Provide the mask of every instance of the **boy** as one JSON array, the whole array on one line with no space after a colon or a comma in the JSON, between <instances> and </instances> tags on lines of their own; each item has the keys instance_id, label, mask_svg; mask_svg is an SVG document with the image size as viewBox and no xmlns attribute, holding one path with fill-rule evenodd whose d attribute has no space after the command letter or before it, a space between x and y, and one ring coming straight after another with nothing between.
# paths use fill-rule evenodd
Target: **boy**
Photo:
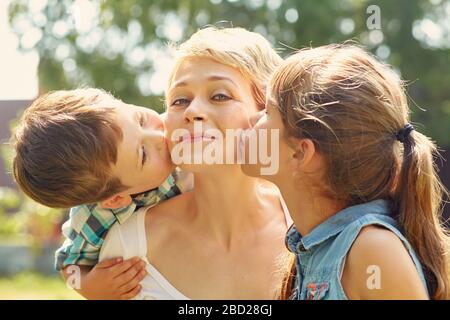
<instances>
[{"instance_id":1,"label":"boy","mask_svg":"<svg viewBox=\"0 0 450 320\"><path fill-rule=\"evenodd\" d=\"M65 279L72 271L67 266L76 265L80 267L81 275L80 288L76 288L79 293L89 299L130 299L140 291L139 283L145 275L144 264L138 257L123 261L119 258L97 264L101 246L108 230L116 221L122 223L140 207L154 205L192 187L190 179L177 172L171 160L164 134L164 124L161 116L152 110L124 103L104 91L90 88L65 91L55 91L38 98L24 113L15 134L14 146L16 154L13 160L13 173L20 188L35 201L50 207L71 207L70 218L63 226L63 233L67 239L56 253L56 268L63 271Z\"/></svg>"}]
</instances>

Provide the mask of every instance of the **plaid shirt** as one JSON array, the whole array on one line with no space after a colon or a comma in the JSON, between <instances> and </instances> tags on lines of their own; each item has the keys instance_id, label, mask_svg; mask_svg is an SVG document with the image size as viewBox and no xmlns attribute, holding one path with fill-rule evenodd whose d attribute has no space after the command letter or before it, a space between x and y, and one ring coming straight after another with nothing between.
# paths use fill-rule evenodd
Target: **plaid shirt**
<instances>
[{"instance_id":1,"label":"plaid shirt","mask_svg":"<svg viewBox=\"0 0 450 320\"><path fill-rule=\"evenodd\" d=\"M128 218L138 209L144 206L153 206L162 201L180 194L184 186L176 170L172 175L170 175L162 185L157 188L138 195L132 199L132 203L128 207L116 209L109 209L101 208L98 204L82 205L71 208L69 220L64 223L62 227L62 232L66 239L62 246L55 252L55 266L58 271L71 264L92 266L98 263L99 255L101 247L108 231L115 222L123 223Z\"/></svg>"}]
</instances>

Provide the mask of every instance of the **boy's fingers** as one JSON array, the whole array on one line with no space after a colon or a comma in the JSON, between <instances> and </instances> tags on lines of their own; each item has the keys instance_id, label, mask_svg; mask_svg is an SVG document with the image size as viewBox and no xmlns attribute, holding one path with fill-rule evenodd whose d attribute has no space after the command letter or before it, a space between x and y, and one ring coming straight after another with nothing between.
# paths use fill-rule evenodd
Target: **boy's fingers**
<instances>
[{"instance_id":1,"label":"boy's fingers","mask_svg":"<svg viewBox=\"0 0 450 320\"><path fill-rule=\"evenodd\" d=\"M120 263L124 260L121 258L110 258L112 259L107 259L100 262L95 266L98 268L108 268L118 264L119 263Z\"/></svg>"},{"instance_id":2,"label":"boy's fingers","mask_svg":"<svg viewBox=\"0 0 450 320\"><path fill-rule=\"evenodd\" d=\"M115 278L115 280L118 283L119 287L133 280L141 271L145 271L145 264L144 262L140 262L133 265L133 266L123 273Z\"/></svg>"},{"instance_id":3,"label":"boy's fingers","mask_svg":"<svg viewBox=\"0 0 450 320\"><path fill-rule=\"evenodd\" d=\"M139 257L135 257L124 261L121 263L116 265L111 269L112 275L114 278L117 277L126 271L133 267L137 264L141 261Z\"/></svg>"},{"instance_id":4,"label":"boy's fingers","mask_svg":"<svg viewBox=\"0 0 450 320\"><path fill-rule=\"evenodd\" d=\"M134 288L134 289L129 292L125 293L126 294L121 295L121 299L124 300L128 300L134 298L141 290L141 286L139 285Z\"/></svg>"},{"instance_id":5,"label":"boy's fingers","mask_svg":"<svg viewBox=\"0 0 450 320\"><path fill-rule=\"evenodd\" d=\"M127 282L119 288L119 291L122 292L129 292L137 286L138 286L140 282L144 279L147 274L148 273L144 270L141 270L140 272L136 274L134 278Z\"/></svg>"}]
</instances>

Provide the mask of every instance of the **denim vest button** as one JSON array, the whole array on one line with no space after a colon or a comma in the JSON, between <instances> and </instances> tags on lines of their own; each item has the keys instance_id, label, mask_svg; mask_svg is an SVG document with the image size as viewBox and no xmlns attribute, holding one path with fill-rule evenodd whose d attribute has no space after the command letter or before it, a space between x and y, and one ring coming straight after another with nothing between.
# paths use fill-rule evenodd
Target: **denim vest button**
<instances>
[{"instance_id":1,"label":"denim vest button","mask_svg":"<svg viewBox=\"0 0 450 320\"><path fill-rule=\"evenodd\" d=\"M305 252L307 251L303 244L303 243L300 242L297 246L297 250L301 252Z\"/></svg>"}]
</instances>

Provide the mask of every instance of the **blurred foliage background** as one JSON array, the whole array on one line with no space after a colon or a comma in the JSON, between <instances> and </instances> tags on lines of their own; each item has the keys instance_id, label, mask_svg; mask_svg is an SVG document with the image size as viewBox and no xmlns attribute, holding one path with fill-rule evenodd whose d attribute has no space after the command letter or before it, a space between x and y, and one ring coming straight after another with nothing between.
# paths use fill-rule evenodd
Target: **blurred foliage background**
<instances>
[{"instance_id":1,"label":"blurred foliage background","mask_svg":"<svg viewBox=\"0 0 450 320\"><path fill-rule=\"evenodd\" d=\"M353 0L183 0L107 0L101 1L79 0L16 0L10 7L11 24L20 39L22 50L37 48L40 57L39 72L40 91L44 92L53 89L93 86L101 87L114 93L125 101L162 110L161 96L164 88L164 75L168 72L170 64L166 49L167 41L183 41L199 28L223 21L255 31L267 36L274 46L286 49L284 55L292 51L287 48L301 48L307 46L316 46L353 39L364 45L382 59L393 65L409 83L409 93L412 100L413 120L423 125L423 131L445 146L450 145L450 6L449 0L383 0L375 1ZM368 30L369 6L375 4L380 8L381 29Z\"/></svg>"},{"instance_id":2,"label":"blurred foliage background","mask_svg":"<svg viewBox=\"0 0 450 320\"><path fill-rule=\"evenodd\" d=\"M238 26L261 33L285 56L299 48L353 40L363 45L381 59L392 65L407 83L413 120L420 130L435 139L441 148L450 150L450 0L380 0L376 1L354 0L171 0L32 0L12 0L9 7L10 25L19 38L21 51L37 50L40 58L38 70L40 94L55 89L67 89L83 86L102 87L127 102L149 107L159 111L163 110L163 92L171 64L167 48L168 42L182 42L198 29L209 24L220 26ZM0 188L0 239L26 239L32 250L49 260L53 259L51 250L44 256L45 249L59 244L60 223L67 212L45 208L24 197L14 189ZM44 298L73 298L61 281L43 280L34 274L24 274L10 280L0 279L0 298L23 297L29 280L37 286L32 289L46 288ZM375 28L367 21L379 12L380 26ZM12 151L3 145L1 150L3 158L10 159ZM11 290L7 295L1 290Z\"/></svg>"}]
</instances>

